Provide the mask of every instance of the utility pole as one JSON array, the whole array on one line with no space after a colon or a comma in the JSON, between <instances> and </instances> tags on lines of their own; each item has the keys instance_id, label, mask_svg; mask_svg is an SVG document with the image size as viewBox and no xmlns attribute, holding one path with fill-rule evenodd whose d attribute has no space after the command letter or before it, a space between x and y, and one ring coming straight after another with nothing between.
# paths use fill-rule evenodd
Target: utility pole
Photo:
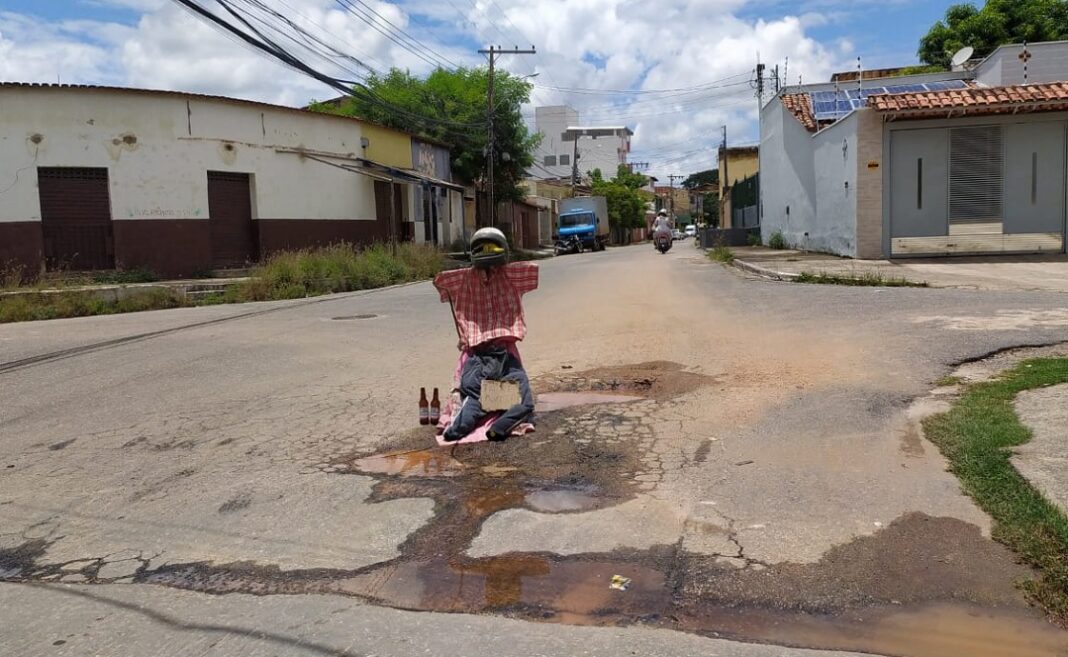
<instances>
[{"instance_id":1,"label":"utility pole","mask_svg":"<svg viewBox=\"0 0 1068 657\"><path fill-rule=\"evenodd\" d=\"M573 139L572 174L572 197L576 196L577 191L576 190L578 178L578 160L579 156L578 149L578 142L579 136L577 132L573 135Z\"/></svg>"},{"instance_id":2,"label":"utility pole","mask_svg":"<svg viewBox=\"0 0 1068 657\"><path fill-rule=\"evenodd\" d=\"M676 179L682 180L684 176L676 174L669 174L669 180L671 212L671 216L672 222L674 222L675 210L675 203L674 184Z\"/></svg>"},{"instance_id":3,"label":"utility pole","mask_svg":"<svg viewBox=\"0 0 1068 657\"><path fill-rule=\"evenodd\" d=\"M494 177L495 161L495 141L494 118L495 114L494 95L494 75L496 58L503 54L537 54L533 45L530 49L521 50L517 47L506 51L500 46L491 46L487 49L479 49L478 53L488 55L489 59L488 88L488 132L487 175L489 187L488 193L490 206L490 224L495 227L497 223L497 209L495 201Z\"/></svg>"},{"instance_id":4,"label":"utility pole","mask_svg":"<svg viewBox=\"0 0 1068 657\"><path fill-rule=\"evenodd\" d=\"M721 228L728 228L725 215L726 201L729 191L728 165L729 157L727 150L727 125L722 126L723 138L721 147L721 151L723 155L722 169L719 173L721 185L721 191L719 200L720 210L720 214L719 223Z\"/></svg>"}]
</instances>

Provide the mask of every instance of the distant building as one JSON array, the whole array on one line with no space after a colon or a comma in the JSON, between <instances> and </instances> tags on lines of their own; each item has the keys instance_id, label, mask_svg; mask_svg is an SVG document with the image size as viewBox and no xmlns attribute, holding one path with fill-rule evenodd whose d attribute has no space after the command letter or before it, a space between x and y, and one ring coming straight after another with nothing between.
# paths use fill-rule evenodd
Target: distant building
<instances>
[{"instance_id":1,"label":"distant building","mask_svg":"<svg viewBox=\"0 0 1068 657\"><path fill-rule=\"evenodd\" d=\"M733 220L733 210L737 208L737 204L732 202L730 187L757 174L759 170L759 149L755 146L719 148L718 156L718 167L719 173L718 194L720 201L720 228L727 228L738 227ZM746 224L756 225L755 221Z\"/></svg>"},{"instance_id":2,"label":"distant building","mask_svg":"<svg viewBox=\"0 0 1068 657\"><path fill-rule=\"evenodd\" d=\"M580 178L585 178L593 169L600 169L605 178L613 178L620 164L626 164L633 132L625 126L583 126L579 120L579 112L568 106L548 106L535 108L535 130L543 136L535 156L535 163L530 172L531 177L541 179L570 178L575 170L575 159L577 154L577 171Z\"/></svg>"},{"instance_id":3,"label":"distant building","mask_svg":"<svg viewBox=\"0 0 1068 657\"><path fill-rule=\"evenodd\" d=\"M792 246L860 258L878 258L921 255L1064 252L1066 227L1066 135L1068 131L1068 42L1004 45L976 65L948 72L812 84L785 88L761 110L760 179L760 223L764 239L779 231Z\"/></svg>"}]
</instances>

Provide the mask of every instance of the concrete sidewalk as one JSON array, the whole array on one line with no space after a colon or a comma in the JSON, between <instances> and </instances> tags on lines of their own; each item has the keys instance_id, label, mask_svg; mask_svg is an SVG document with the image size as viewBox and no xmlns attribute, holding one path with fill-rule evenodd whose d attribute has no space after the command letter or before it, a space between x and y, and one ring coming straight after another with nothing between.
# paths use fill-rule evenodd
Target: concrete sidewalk
<instances>
[{"instance_id":1,"label":"concrete sidewalk","mask_svg":"<svg viewBox=\"0 0 1068 657\"><path fill-rule=\"evenodd\" d=\"M938 287L967 288L987 290L1039 290L1068 292L1068 255L1043 255L959 257L889 260L857 260L825 254L790 250L775 250L764 247L732 247L735 266L746 271L777 280L793 280L803 273L858 277L870 274Z\"/></svg>"}]
</instances>

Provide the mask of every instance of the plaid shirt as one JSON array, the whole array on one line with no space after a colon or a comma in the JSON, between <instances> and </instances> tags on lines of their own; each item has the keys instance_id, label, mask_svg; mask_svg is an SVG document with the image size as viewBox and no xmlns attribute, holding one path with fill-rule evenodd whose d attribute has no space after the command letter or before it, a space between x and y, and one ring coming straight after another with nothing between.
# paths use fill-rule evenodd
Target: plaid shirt
<instances>
[{"instance_id":1,"label":"plaid shirt","mask_svg":"<svg viewBox=\"0 0 1068 657\"><path fill-rule=\"evenodd\" d=\"M461 349L470 349L495 339L508 338L520 341L525 337L526 330L521 299L522 295L538 287L538 264L531 262L515 262L490 272L473 268L448 271L438 274L434 280L434 285L439 291L443 302L452 301Z\"/></svg>"}]
</instances>

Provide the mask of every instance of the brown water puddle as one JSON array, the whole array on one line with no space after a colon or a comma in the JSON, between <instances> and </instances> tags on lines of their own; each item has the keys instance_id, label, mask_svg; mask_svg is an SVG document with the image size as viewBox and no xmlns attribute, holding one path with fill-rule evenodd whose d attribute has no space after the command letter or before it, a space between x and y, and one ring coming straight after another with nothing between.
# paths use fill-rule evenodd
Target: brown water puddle
<instances>
[{"instance_id":1,"label":"brown water puddle","mask_svg":"<svg viewBox=\"0 0 1068 657\"><path fill-rule=\"evenodd\" d=\"M404 450L369 456L356 460L353 466L357 471L368 474L409 477L413 476L430 477L451 477L460 474L464 467L462 463L451 457L447 451L435 448Z\"/></svg>"}]
</instances>

